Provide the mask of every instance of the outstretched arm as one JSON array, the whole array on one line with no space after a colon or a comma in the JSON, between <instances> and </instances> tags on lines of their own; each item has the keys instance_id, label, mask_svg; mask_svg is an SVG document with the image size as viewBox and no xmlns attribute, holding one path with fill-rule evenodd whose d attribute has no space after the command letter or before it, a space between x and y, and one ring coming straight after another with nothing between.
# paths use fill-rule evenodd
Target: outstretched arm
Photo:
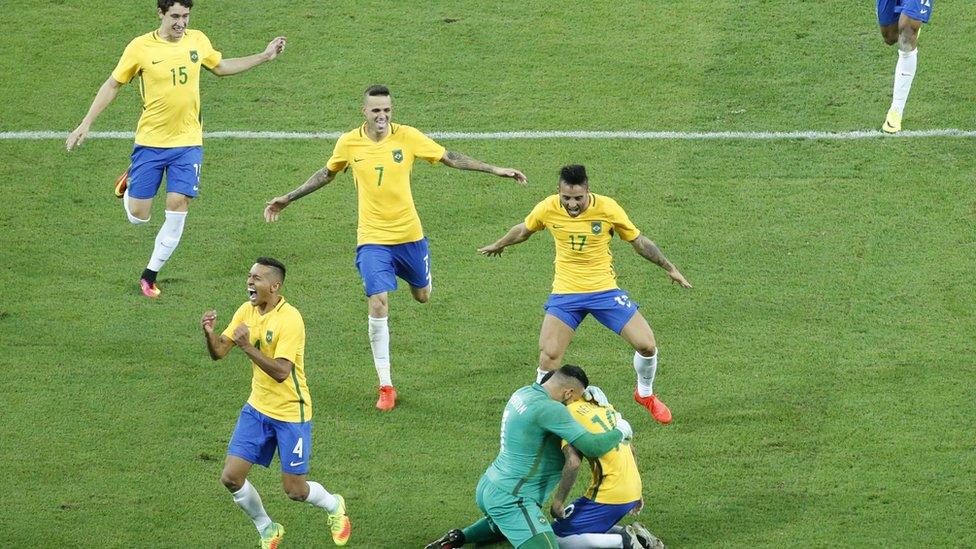
<instances>
[{"instance_id":1,"label":"outstretched arm","mask_svg":"<svg viewBox=\"0 0 976 549\"><path fill-rule=\"evenodd\" d=\"M500 239L494 243L478 249L479 252L486 256L496 256L501 255L505 247L512 245L518 244L527 240L534 233L527 228L524 222L514 226Z\"/></svg>"},{"instance_id":2,"label":"outstretched arm","mask_svg":"<svg viewBox=\"0 0 976 549\"><path fill-rule=\"evenodd\" d=\"M562 471L562 475L553 497L550 510L551 514L554 518L565 518L565 500L576 481L581 461L580 455L572 445L567 444L562 447L565 459Z\"/></svg>"},{"instance_id":3,"label":"outstretched arm","mask_svg":"<svg viewBox=\"0 0 976 549\"><path fill-rule=\"evenodd\" d=\"M441 159L442 163L450 167L463 170L480 171L502 177L513 178L521 185L525 185L527 180L524 174L517 170L509 168L501 168L490 165L457 152L451 151L446 151Z\"/></svg>"},{"instance_id":4,"label":"outstretched arm","mask_svg":"<svg viewBox=\"0 0 976 549\"><path fill-rule=\"evenodd\" d=\"M683 276L680 272L664 255L658 246L652 241L643 235L641 235L631 242L631 243L637 253L646 259L658 265L667 271L669 277L683 288L689 289L693 287Z\"/></svg>"},{"instance_id":5,"label":"outstretched arm","mask_svg":"<svg viewBox=\"0 0 976 549\"><path fill-rule=\"evenodd\" d=\"M217 76L227 76L237 74L245 71L265 62L275 59L284 49L286 42L285 37L277 37L271 41L263 52L246 57L223 59L215 66L210 71Z\"/></svg>"},{"instance_id":6,"label":"outstretched arm","mask_svg":"<svg viewBox=\"0 0 976 549\"><path fill-rule=\"evenodd\" d=\"M305 183L286 195L277 197L266 203L266 207L264 211L264 215L267 222L273 222L278 220L281 211L293 201L303 197L315 191L331 182L335 177L337 172L333 172L324 166L307 179Z\"/></svg>"},{"instance_id":7,"label":"outstretched arm","mask_svg":"<svg viewBox=\"0 0 976 549\"><path fill-rule=\"evenodd\" d=\"M114 99L117 95L118 91L122 84L110 76L102 85L97 93L95 98L92 103L88 112L81 123L68 137L66 141L66 148L69 152L84 142L92 124L100 114Z\"/></svg>"}]
</instances>

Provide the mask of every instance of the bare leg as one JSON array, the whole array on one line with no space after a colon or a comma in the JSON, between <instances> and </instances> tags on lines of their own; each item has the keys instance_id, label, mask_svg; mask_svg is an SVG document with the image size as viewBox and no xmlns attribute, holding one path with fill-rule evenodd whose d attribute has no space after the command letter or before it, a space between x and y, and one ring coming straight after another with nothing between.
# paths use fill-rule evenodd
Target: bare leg
<instances>
[{"instance_id":1,"label":"bare leg","mask_svg":"<svg viewBox=\"0 0 976 549\"><path fill-rule=\"evenodd\" d=\"M540 352L539 359L539 373L552 371L559 368L565 352L574 335L574 330L560 319L550 314L546 314L541 328L539 343Z\"/></svg>"}]
</instances>

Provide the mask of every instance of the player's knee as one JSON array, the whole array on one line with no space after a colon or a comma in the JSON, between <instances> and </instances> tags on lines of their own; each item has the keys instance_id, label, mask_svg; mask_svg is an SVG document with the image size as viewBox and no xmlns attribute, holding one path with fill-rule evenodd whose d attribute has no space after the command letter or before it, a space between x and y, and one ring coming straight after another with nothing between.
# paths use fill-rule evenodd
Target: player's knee
<instances>
[{"instance_id":1,"label":"player's knee","mask_svg":"<svg viewBox=\"0 0 976 549\"><path fill-rule=\"evenodd\" d=\"M417 291L413 293L413 296L416 301L420 303L425 303L429 302L430 296L430 291L426 288Z\"/></svg>"},{"instance_id":2,"label":"player's knee","mask_svg":"<svg viewBox=\"0 0 976 549\"><path fill-rule=\"evenodd\" d=\"M236 492L240 490L243 486L243 480L237 478L225 471L221 474L220 481L228 490L232 492Z\"/></svg>"},{"instance_id":3,"label":"player's knee","mask_svg":"<svg viewBox=\"0 0 976 549\"><path fill-rule=\"evenodd\" d=\"M544 345L540 346L540 367L555 364L557 365L562 358L563 353L553 349L549 348Z\"/></svg>"},{"instance_id":4,"label":"player's knee","mask_svg":"<svg viewBox=\"0 0 976 549\"><path fill-rule=\"evenodd\" d=\"M899 26L897 40L900 49L904 51L911 51L915 49L917 45L917 31L910 25Z\"/></svg>"},{"instance_id":5,"label":"player's knee","mask_svg":"<svg viewBox=\"0 0 976 549\"><path fill-rule=\"evenodd\" d=\"M897 34L883 34L883 39L886 45L890 46L898 43L899 39Z\"/></svg>"}]
</instances>

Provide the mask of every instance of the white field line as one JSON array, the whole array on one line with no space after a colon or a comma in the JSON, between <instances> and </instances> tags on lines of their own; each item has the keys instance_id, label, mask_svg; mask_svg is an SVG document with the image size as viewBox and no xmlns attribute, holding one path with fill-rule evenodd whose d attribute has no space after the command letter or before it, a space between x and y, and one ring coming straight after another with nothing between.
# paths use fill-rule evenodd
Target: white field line
<instances>
[{"instance_id":1,"label":"white field line","mask_svg":"<svg viewBox=\"0 0 976 549\"><path fill-rule=\"evenodd\" d=\"M537 139L608 139L659 140L842 140L883 138L925 138L929 137L976 138L976 131L953 129L933 129L929 130L906 130L892 136L876 130L866 131L833 132L815 131L761 132L691 132L669 131L523 131L501 132L430 132L426 134L435 139L482 140ZM319 139L336 140L343 132L287 132L265 131L212 131L203 133L207 139ZM0 132L0 140L31 140L66 139L69 132L47 131L20 131L16 132ZM134 139L134 132L101 131L88 133L88 138L105 139Z\"/></svg>"}]
</instances>

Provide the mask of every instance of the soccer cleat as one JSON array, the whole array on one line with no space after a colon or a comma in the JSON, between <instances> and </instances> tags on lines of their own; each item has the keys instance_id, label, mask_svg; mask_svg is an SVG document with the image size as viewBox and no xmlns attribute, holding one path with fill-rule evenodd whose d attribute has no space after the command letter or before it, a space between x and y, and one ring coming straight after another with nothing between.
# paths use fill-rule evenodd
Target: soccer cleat
<instances>
[{"instance_id":1,"label":"soccer cleat","mask_svg":"<svg viewBox=\"0 0 976 549\"><path fill-rule=\"evenodd\" d=\"M127 186L129 171L128 167L117 179L115 183L114 189L114 193L117 198L123 198Z\"/></svg>"},{"instance_id":2,"label":"soccer cleat","mask_svg":"<svg viewBox=\"0 0 976 549\"><path fill-rule=\"evenodd\" d=\"M624 528L640 542L641 546L647 549L665 549L663 542L653 534L645 527L636 521Z\"/></svg>"},{"instance_id":3,"label":"soccer cleat","mask_svg":"<svg viewBox=\"0 0 976 549\"><path fill-rule=\"evenodd\" d=\"M328 515L328 522L334 543L338 546L345 546L349 539L351 534L351 523L346 513L346 508L344 499L341 495L335 494L339 504L337 511Z\"/></svg>"},{"instance_id":4,"label":"soccer cleat","mask_svg":"<svg viewBox=\"0 0 976 549\"><path fill-rule=\"evenodd\" d=\"M155 281L151 283L145 279L140 279L140 285L143 295L150 298L158 298L161 292L161 290L156 286Z\"/></svg>"},{"instance_id":5,"label":"soccer cleat","mask_svg":"<svg viewBox=\"0 0 976 549\"><path fill-rule=\"evenodd\" d=\"M670 423L672 419L672 414L668 407L653 394L646 397L641 397L635 388L634 396L634 400L648 410L656 421L665 425Z\"/></svg>"},{"instance_id":6,"label":"soccer cleat","mask_svg":"<svg viewBox=\"0 0 976 549\"><path fill-rule=\"evenodd\" d=\"M395 388L392 386L381 386L379 389L379 397L375 407L382 411L390 411L395 407L397 395Z\"/></svg>"},{"instance_id":7,"label":"soccer cleat","mask_svg":"<svg viewBox=\"0 0 976 549\"><path fill-rule=\"evenodd\" d=\"M427 544L424 549L450 549L459 548L463 546L465 542L465 537L462 531L458 529L452 529L440 538Z\"/></svg>"},{"instance_id":8,"label":"soccer cleat","mask_svg":"<svg viewBox=\"0 0 976 549\"><path fill-rule=\"evenodd\" d=\"M262 532L261 543L262 549L277 549L285 532L283 526L277 523L273 523Z\"/></svg>"},{"instance_id":9,"label":"soccer cleat","mask_svg":"<svg viewBox=\"0 0 976 549\"><path fill-rule=\"evenodd\" d=\"M902 119L902 115L894 110L890 110L887 114L882 129L885 133L892 134L901 131Z\"/></svg>"}]
</instances>

